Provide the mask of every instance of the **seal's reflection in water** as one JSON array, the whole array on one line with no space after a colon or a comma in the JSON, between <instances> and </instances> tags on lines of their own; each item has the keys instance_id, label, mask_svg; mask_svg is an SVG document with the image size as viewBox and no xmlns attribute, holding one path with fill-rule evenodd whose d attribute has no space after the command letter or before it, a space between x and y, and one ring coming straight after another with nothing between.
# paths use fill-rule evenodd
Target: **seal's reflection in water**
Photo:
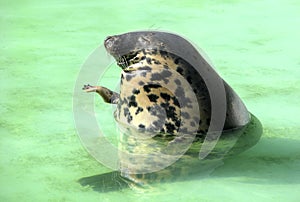
<instances>
[{"instance_id":1,"label":"seal's reflection in water","mask_svg":"<svg viewBox=\"0 0 300 202\"><path fill-rule=\"evenodd\" d=\"M262 126L259 120L252 114L250 123L243 127L229 131L223 131L221 136L215 148L205 159L201 160L199 158L199 147L201 147L201 142L197 145L193 144L193 146L177 161L175 163L164 169L156 172L144 174L135 174L133 178L130 178L130 176L122 177L120 171L118 171L81 178L78 182L83 186L89 186L94 190L100 192L104 192L117 191L123 189L135 187L145 188L148 185L153 186L157 183L191 180L198 180L204 177L208 177L216 168L221 166L226 163L226 159L231 158L255 145L262 135ZM229 152L227 148L231 148ZM231 145L233 141L235 144ZM138 165L132 165L137 167Z\"/></svg>"}]
</instances>

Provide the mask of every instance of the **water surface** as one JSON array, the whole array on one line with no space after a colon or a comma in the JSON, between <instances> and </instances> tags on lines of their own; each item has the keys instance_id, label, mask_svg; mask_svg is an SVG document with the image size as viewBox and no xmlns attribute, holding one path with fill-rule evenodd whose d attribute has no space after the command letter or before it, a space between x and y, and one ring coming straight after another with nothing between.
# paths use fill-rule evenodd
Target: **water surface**
<instances>
[{"instance_id":1,"label":"water surface","mask_svg":"<svg viewBox=\"0 0 300 202\"><path fill-rule=\"evenodd\" d=\"M300 197L300 150L299 125L300 103L300 59L299 55L300 27L300 3L296 0L272 0L250 1L242 0L212 1L181 1L130 1L130 3L115 1L59 1L43 2L34 0L20 1L0 2L0 75L1 79L0 116L0 201L201 201L298 201ZM83 187L76 181L83 177L109 172L110 170L96 161L85 151L78 138L73 119L72 104L72 94L75 82L81 66L90 53L103 42L106 36L141 29L167 30L181 34L203 49L213 62L218 72L236 91L241 97L250 111L260 119L264 126L264 132L260 142L256 146L239 156L228 161L208 176L192 180L161 184L157 184L153 190L142 193L128 189L100 194L89 187ZM100 83L111 88L115 88L120 70L115 66ZM111 110L98 98L97 109L98 122L107 118ZM113 143L116 139L113 132L108 137ZM106 131L112 130L107 126ZM101 116L102 112L107 115Z\"/></svg>"}]
</instances>

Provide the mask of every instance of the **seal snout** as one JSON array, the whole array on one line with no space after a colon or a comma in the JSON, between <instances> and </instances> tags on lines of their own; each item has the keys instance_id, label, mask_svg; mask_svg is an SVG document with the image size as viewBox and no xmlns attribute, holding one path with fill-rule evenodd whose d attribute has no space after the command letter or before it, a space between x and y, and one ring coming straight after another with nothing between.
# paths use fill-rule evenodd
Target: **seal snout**
<instances>
[{"instance_id":1,"label":"seal snout","mask_svg":"<svg viewBox=\"0 0 300 202\"><path fill-rule=\"evenodd\" d=\"M111 36L109 36L105 39L104 44L104 46L108 49L112 48L113 45L115 41L115 37Z\"/></svg>"}]
</instances>

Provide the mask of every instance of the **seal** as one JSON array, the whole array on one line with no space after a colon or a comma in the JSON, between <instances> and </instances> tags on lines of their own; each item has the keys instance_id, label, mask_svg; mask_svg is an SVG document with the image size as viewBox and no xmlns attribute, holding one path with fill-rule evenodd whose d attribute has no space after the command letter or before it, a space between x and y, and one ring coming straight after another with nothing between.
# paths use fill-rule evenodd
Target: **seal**
<instances>
[{"instance_id":1,"label":"seal","mask_svg":"<svg viewBox=\"0 0 300 202\"><path fill-rule=\"evenodd\" d=\"M210 151L206 159L221 159L238 154L254 146L260 139L262 132L262 126L258 119L248 111L241 99L227 83L215 73L212 67L187 40L175 34L155 31L144 31L140 32L132 32L108 37L104 42L105 49L116 59L117 63L122 69L120 88L120 94L101 86L84 85L83 89L87 92L96 92L108 103L116 104L117 108L114 115L116 120L121 128L120 148L121 152L120 157L120 176L128 182L140 185L144 185L153 181L163 181L170 178L197 173L202 165L199 159L199 151L204 141L208 136L209 128L213 120L212 115L212 94L208 86L208 82L213 82L208 76L214 74L222 82L226 100L221 100L225 105L224 124L220 131L221 135L214 149ZM197 69L209 72L205 78ZM176 157L170 160L171 155ZM124 152L132 155L124 155Z\"/></svg>"}]
</instances>

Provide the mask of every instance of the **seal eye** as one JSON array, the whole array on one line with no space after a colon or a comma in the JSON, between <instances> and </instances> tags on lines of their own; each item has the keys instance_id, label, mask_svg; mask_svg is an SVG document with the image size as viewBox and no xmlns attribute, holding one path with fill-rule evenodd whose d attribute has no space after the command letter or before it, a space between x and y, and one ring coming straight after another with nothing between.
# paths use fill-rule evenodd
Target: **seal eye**
<instances>
[{"instance_id":1,"label":"seal eye","mask_svg":"<svg viewBox=\"0 0 300 202\"><path fill-rule=\"evenodd\" d=\"M149 45L150 44L150 40L144 36L141 36L139 39L140 42L144 45Z\"/></svg>"}]
</instances>

